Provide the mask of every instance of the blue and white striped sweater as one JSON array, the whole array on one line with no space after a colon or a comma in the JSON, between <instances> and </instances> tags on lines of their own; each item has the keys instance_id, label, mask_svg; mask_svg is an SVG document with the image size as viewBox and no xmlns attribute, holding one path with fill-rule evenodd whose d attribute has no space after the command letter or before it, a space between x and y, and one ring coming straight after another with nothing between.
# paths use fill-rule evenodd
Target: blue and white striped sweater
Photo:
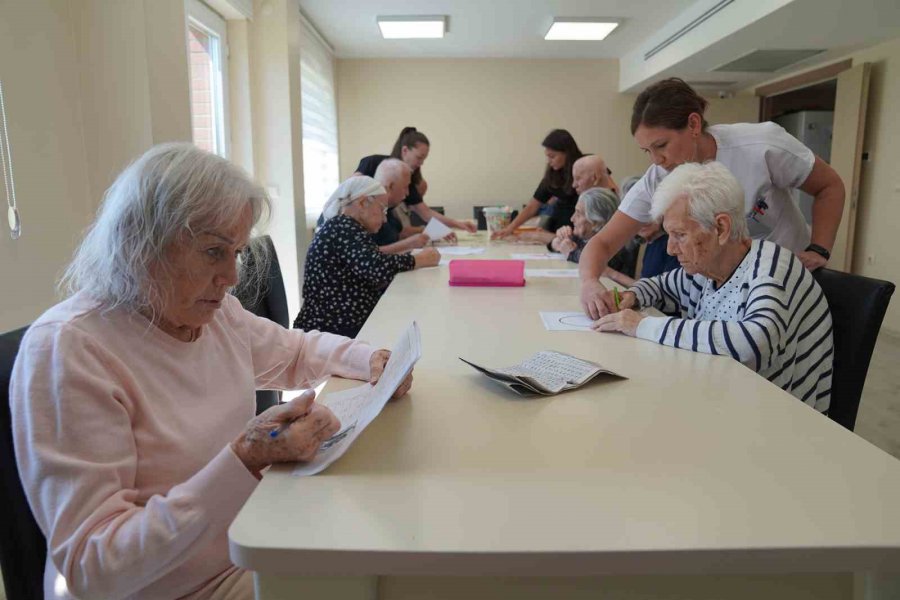
<instances>
[{"instance_id":1,"label":"blue and white striped sweater","mask_svg":"<svg viewBox=\"0 0 900 600\"><path fill-rule=\"evenodd\" d=\"M812 276L791 252L771 242L754 240L748 253L727 282L717 290L713 281L700 275L688 275L680 268L652 278L640 280L631 288L641 306L652 306L666 312L681 312L682 318L666 317L649 317L642 320L637 330L638 337L678 348L719 355L729 355L819 411L827 411L830 402L833 348L831 316L823 292Z\"/></svg>"}]
</instances>

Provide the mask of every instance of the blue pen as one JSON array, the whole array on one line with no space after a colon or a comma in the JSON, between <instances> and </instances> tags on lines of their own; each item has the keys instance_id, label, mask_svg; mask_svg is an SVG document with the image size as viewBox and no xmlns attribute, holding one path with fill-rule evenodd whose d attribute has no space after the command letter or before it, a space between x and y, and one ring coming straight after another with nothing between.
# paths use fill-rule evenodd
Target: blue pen
<instances>
[{"instance_id":1,"label":"blue pen","mask_svg":"<svg viewBox=\"0 0 900 600\"><path fill-rule=\"evenodd\" d=\"M275 438L286 430L296 421L304 418L310 414L307 412L292 420L285 423L280 424L277 428L269 432L270 438Z\"/></svg>"}]
</instances>

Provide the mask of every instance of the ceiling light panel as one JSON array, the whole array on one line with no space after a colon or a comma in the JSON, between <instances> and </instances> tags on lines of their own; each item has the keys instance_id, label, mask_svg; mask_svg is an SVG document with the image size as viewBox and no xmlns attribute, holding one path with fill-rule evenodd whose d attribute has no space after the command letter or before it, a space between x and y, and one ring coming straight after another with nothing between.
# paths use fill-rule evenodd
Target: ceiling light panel
<instances>
[{"instance_id":1,"label":"ceiling light panel","mask_svg":"<svg viewBox=\"0 0 900 600\"><path fill-rule=\"evenodd\" d=\"M620 23L607 19L565 18L556 18L545 36L545 40L595 41L604 40Z\"/></svg>"},{"instance_id":2,"label":"ceiling light panel","mask_svg":"<svg viewBox=\"0 0 900 600\"><path fill-rule=\"evenodd\" d=\"M384 39L426 39L443 38L446 30L446 16L412 16L408 17L394 16L385 17L379 16L377 22Z\"/></svg>"}]
</instances>

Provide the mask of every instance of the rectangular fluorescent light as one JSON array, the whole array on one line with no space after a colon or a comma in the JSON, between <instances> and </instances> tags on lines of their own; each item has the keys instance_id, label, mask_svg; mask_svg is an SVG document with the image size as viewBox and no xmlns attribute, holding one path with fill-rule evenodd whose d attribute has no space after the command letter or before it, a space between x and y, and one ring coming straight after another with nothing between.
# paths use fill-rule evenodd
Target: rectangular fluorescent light
<instances>
[{"instance_id":1,"label":"rectangular fluorescent light","mask_svg":"<svg viewBox=\"0 0 900 600\"><path fill-rule=\"evenodd\" d=\"M431 38L443 38L446 30L446 16L378 16L377 22L384 39L408 39Z\"/></svg>"},{"instance_id":2,"label":"rectangular fluorescent light","mask_svg":"<svg viewBox=\"0 0 900 600\"><path fill-rule=\"evenodd\" d=\"M545 36L545 40L599 41L605 39L620 23L609 19L589 18L555 18L553 23Z\"/></svg>"}]
</instances>

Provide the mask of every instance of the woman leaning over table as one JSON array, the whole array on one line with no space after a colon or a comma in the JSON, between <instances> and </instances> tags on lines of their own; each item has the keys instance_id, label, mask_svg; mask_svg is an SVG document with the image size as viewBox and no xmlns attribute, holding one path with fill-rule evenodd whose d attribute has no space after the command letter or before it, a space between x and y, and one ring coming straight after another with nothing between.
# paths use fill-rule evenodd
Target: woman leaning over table
<instances>
[{"instance_id":1,"label":"woman leaning over table","mask_svg":"<svg viewBox=\"0 0 900 600\"><path fill-rule=\"evenodd\" d=\"M580 264L582 307L593 319L615 310L604 300L609 298L598 279L609 259L650 220L651 199L658 185L676 167L687 162L703 163L714 160L724 165L737 179L744 193L744 214L751 239L772 241L795 253L806 268L812 270L827 264L841 218L845 194L844 186L836 171L776 123L709 125L703 117L708 102L682 80L674 78L655 83L639 94L632 109L631 131L634 139L654 163L625 196L617 212L601 233L594 237L584 250ZM792 195L795 187L814 196L811 233Z\"/></svg>"},{"instance_id":2,"label":"woman leaning over table","mask_svg":"<svg viewBox=\"0 0 900 600\"><path fill-rule=\"evenodd\" d=\"M314 402L312 392L255 416L254 389L304 389L331 375L374 381L380 376L389 353L341 336L288 330L245 311L228 290L239 282L238 257L247 246L251 230L269 206L264 191L226 160L185 143L153 147L118 176L63 279L69 297L43 314L28 330L14 367L10 392L14 439L19 471L33 512L47 540L44 596L49 599L94 598L253 598L252 576L230 563L226 530L271 463L312 459L322 441L337 432L339 423L327 408ZM261 273L265 273L264 255L253 261ZM399 397L410 387L409 377L396 393ZM303 518L300 498L297 518Z\"/></svg>"},{"instance_id":3,"label":"woman leaning over table","mask_svg":"<svg viewBox=\"0 0 900 600\"><path fill-rule=\"evenodd\" d=\"M303 289L303 305L294 323L294 327L306 330L319 330L355 337L396 274L419 267L436 266L441 256L433 247L424 248L417 255L384 253L378 247L371 234L377 232L385 221L388 208L387 194L383 186L369 176L353 176L342 183L332 195L323 210L325 217L332 215L318 231L307 253L305 265Z\"/></svg>"}]
</instances>

